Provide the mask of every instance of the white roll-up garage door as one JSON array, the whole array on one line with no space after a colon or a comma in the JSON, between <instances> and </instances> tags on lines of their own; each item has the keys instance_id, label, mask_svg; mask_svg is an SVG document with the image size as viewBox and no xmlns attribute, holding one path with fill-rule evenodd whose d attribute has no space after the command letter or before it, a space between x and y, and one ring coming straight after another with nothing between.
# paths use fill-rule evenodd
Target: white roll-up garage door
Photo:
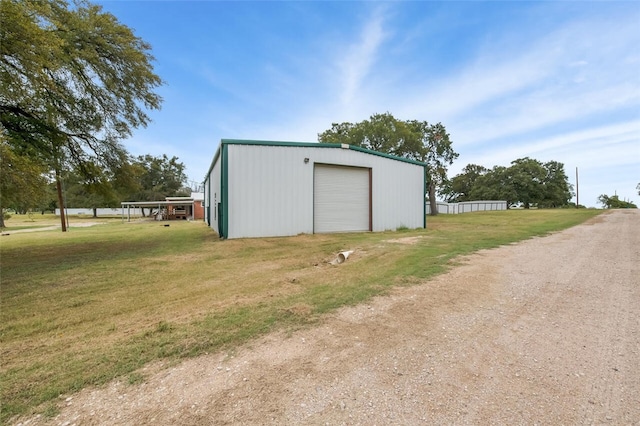
<instances>
[{"instance_id":1,"label":"white roll-up garage door","mask_svg":"<svg viewBox=\"0 0 640 426\"><path fill-rule=\"evenodd\" d=\"M340 166L320 164L315 164L314 171L314 233L365 231L370 231L370 169L366 168Z\"/></svg>"}]
</instances>

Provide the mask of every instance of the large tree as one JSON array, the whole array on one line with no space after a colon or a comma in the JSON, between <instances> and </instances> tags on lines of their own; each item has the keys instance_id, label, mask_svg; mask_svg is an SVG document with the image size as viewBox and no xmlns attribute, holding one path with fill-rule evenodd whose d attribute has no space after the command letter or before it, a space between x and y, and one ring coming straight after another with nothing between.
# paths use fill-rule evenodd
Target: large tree
<instances>
[{"instance_id":1,"label":"large tree","mask_svg":"<svg viewBox=\"0 0 640 426\"><path fill-rule=\"evenodd\" d=\"M113 169L126 160L126 153L120 141L130 136L134 128L147 125L150 120L145 110L160 108L161 98L153 91L163 82L153 71L150 46L99 6L80 0L70 5L66 0L2 0L0 13L0 130L8 136L9 143L20 153L47 165L54 173L58 190L59 207L63 210L64 206L61 188L61 175L63 170L77 169L91 179L92 164L101 169ZM61 215L62 230L66 231L65 216Z\"/></svg>"},{"instance_id":2,"label":"large tree","mask_svg":"<svg viewBox=\"0 0 640 426\"><path fill-rule=\"evenodd\" d=\"M532 204L541 207L560 207L568 204L572 196L572 186L569 182L565 172L563 163L555 161L551 161L544 163L537 160L526 157L512 161L512 166L509 168L512 179L512 183L517 195L517 201L523 204L524 208L529 208Z\"/></svg>"},{"instance_id":3,"label":"large tree","mask_svg":"<svg viewBox=\"0 0 640 426\"><path fill-rule=\"evenodd\" d=\"M489 170L482 166L471 164L467 165L460 174L453 177L448 183L446 195L449 201L463 201L499 199L507 201L508 205L515 203L521 203L526 208L535 205L539 207L560 207L568 204L572 196L572 187L564 171L564 165L556 160L543 163L537 160L526 157L512 161L511 167L496 166Z\"/></svg>"},{"instance_id":4,"label":"large tree","mask_svg":"<svg viewBox=\"0 0 640 426\"><path fill-rule=\"evenodd\" d=\"M561 207L569 204L569 202L573 195L573 186L569 183L568 178L564 170L564 164L556 161L549 161L543 164L543 168L545 169L545 177L543 181L544 191L543 197L538 204L539 207Z\"/></svg>"},{"instance_id":5,"label":"large tree","mask_svg":"<svg viewBox=\"0 0 640 426\"><path fill-rule=\"evenodd\" d=\"M187 177L185 173L185 166L178 158L174 156L170 158L164 154L160 157L156 157L148 154L143 156L139 156L132 162L137 171L137 178L140 184L139 190L131 196L132 200L139 201L151 201L162 200L168 196L176 196L183 195L182 189L184 188L187 182Z\"/></svg>"},{"instance_id":6,"label":"large tree","mask_svg":"<svg viewBox=\"0 0 640 426\"><path fill-rule=\"evenodd\" d=\"M425 121L410 120L406 121L398 120L389 113L372 115L370 119L357 123L333 123L331 128L317 135L319 142L344 143L423 162L427 164L427 177L428 197L430 202L432 215L437 214L436 201L436 191L445 183L447 168L459 154L453 150L451 140L444 126L440 123L432 125Z\"/></svg>"},{"instance_id":7,"label":"large tree","mask_svg":"<svg viewBox=\"0 0 640 426\"><path fill-rule=\"evenodd\" d=\"M470 191L469 197L467 201L478 200L503 200L507 202L507 209L512 204L518 201L518 195L512 181L511 169L503 166L494 166L492 169L481 175L476 179Z\"/></svg>"},{"instance_id":8,"label":"large tree","mask_svg":"<svg viewBox=\"0 0 640 426\"><path fill-rule=\"evenodd\" d=\"M478 178L488 173L490 171L483 166L472 164L468 164L462 171L461 173L455 176L447 182L446 189L442 191L446 201L449 202L462 202L471 200L471 194Z\"/></svg>"},{"instance_id":9,"label":"large tree","mask_svg":"<svg viewBox=\"0 0 640 426\"><path fill-rule=\"evenodd\" d=\"M130 192L124 197L129 201L154 201L163 200L169 196L189 196L191 191L189 188L185 188L187 181L187 177L185 173L185 166L178 158L174 156L170 158L166 155L156 157L148 154L143 156L139 156L132 160L132 164L133 174L138 184L135 190ZM144 216L144 207L142 211Z\"/></svg>"},{"instance_id":10,"label":"large tree","mask_svg":"<svg viewBox=\"0 0 640 426\"><path fill-rule=\"evenodd\" d=\"M538 204L544 197L544 181L546 173L542 164L537 160L526 157L512 161L510 169L511 183L517 195L517 200L522 203L525 209L529 209L532 204Z\"/></svg>"}]
</instances>

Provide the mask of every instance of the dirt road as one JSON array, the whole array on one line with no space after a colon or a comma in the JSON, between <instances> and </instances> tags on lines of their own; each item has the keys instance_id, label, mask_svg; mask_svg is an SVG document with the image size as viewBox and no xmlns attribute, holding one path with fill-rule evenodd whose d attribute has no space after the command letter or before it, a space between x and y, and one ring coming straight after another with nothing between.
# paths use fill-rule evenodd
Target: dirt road
<instances>
[{"instance_id":1,"label":"dirt road","mask_svg":"<svg viewBox=\"0 0 640 426\"><path fill-rule=\"evenodd\" d=\"M8 236L12 234L26 233L29 232L49 231L54 230L61 229L61 225L53 225L49 226L45 226L36 228L21 229L4 231L0 234L3 236ZM106 223L107 222L75 222L68 226L68 228L86 227L89 227L99 225Z\"/></svg>"},{"instance_id":2,"label":"dirt road","mask_svg":"<svg viewBox=\"0 0 640 426\"><path fill-rule=\"evenodd\" d=\"M153 373L145 383L134 386L117 382L98 390L86 390L62 402L64 409L47 424L193 425L254 424L404 425L423 424L536 424L559 425L595 424L640 425L640 210L609 212L586 224L550 236L482 252L469 257L449 273L418 286L399 289L391 296L377 299L368 304L341 310L317 327L287 335L273 334L231 354L218 354L198 358ZM43 418L34 418L28 424L43 424Z\"/></svg>"}]
</instances>

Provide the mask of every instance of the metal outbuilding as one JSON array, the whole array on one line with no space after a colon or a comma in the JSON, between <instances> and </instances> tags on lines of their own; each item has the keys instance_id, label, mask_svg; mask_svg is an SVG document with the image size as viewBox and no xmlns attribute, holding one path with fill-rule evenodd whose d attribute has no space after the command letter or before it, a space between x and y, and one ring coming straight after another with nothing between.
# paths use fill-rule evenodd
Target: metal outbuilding
<instances>
[{"instance_id":1,"label":"metal outbuilding","mask_svg":"<svg viewBox=\"0 0 640 426\"><path fill-rule=\"evenodd\" d=\"M395 230L399 228L422 228L426 227L425 204L426 164L346 144L281 142L222 139L205 179L205 221L224 238L266 237L318 233Z\"/></svg>"}]
</instances>

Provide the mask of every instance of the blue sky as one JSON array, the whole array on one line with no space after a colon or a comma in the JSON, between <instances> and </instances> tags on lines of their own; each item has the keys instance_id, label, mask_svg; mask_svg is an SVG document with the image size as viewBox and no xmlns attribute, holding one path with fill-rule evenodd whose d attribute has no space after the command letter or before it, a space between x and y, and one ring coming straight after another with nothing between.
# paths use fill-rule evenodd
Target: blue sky
<instances>
[{"instance_id":1,"label":"blue sky","mask_svg":"<svg viewBox=\"0 0 640 426\"><path fill-rule=\"evenodd\" d=\"M401 120L416 119L445 124L459 157L448 172L451 178L472 162L490 168L527 156L542 161L561 161L572 185L578 167L580 204L597 207L597 196L604 193L640 203L635 184L640 183L640 2L636 1L506 1L389 1L102 1L98 3L152 46L156 73L167 82L159 91L164 100L162 110L150 112L153 122L124 142L130 153L176 156L185 164L190 181L202 182L221 138L312 142L335 122L360 122L375 113L389 112Z\"/></svg>"}]
</instances>

